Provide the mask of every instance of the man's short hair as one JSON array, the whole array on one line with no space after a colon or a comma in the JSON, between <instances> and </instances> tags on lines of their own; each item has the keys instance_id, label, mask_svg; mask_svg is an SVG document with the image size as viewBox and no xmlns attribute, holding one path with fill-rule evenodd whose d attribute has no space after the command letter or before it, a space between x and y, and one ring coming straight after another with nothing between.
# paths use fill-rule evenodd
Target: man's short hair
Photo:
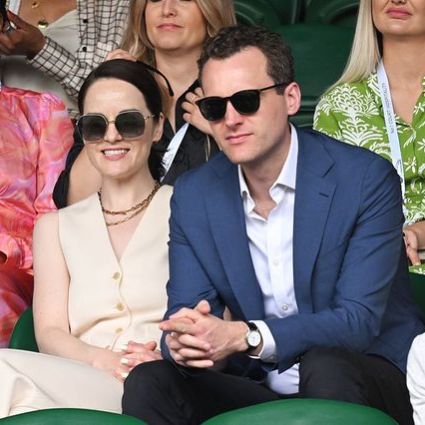
<instances>
[{"instance_id":1,"label":"man's short hair","mask_svg":"<svg viewBox=\"0 0 425 425\"><path fill-rule=\"evenodd\" d=\"M202 72L206 62L210 59L226 59L243 50L249 47L254 47L259 49L265 56L267 60L267 74L271 77L275 84L282 83L288 84L294 81L294 60L289 46L284 42L279 34L260 27L240 25L222 28L215 37L208 40L205 45L198 61L199 71L199 79L202 80Z\"/></svg>"}]
</instances>

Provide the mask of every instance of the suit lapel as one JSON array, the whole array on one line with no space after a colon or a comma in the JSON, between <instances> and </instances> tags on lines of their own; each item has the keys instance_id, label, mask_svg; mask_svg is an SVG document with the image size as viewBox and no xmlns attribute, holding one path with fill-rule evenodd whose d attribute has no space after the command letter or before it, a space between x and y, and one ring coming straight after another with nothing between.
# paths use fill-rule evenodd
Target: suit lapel
<instances>
[{"instance_id":1,"label":"suit lapel","mask_svg":"<svg viewBox=\"0 0 425 425\"><path fill-rule=\"evenodd\" d=\"M239 304L240 313L247 319L264 319L264 309L262 293L257 280L251 258L246 230L242 199L240 194L237 167L228 162L221 161L215 169L220 178L215 179L208 196L206 198L206 206L214 240L228 280ZM229 306L233 311L235 306ZM235 310L232 314L238 314Z\"/></svg>"},{"instance_id":2,"label":"suit lapel","mask_svg":"<svg viewBox=\"0 0 425 425\"><path fill-rule=\"evenodd\" d=\"M333 182L326 179L326 174L333 164L333 160L327 152L320 139L311 134L298 130L299 148L297 172L294 220L293 247L294 279L294 287L299 311L303 313L312 312L311 291L311 285L312 273L319 250L336 186Z\"/></svg>"}]
</instances>

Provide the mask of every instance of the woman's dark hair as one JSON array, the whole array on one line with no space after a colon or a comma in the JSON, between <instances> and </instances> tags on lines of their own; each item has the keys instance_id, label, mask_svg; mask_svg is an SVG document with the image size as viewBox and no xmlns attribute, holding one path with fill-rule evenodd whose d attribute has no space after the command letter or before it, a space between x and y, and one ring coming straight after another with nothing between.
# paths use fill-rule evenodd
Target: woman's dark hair
<instances>
[{"instance_id":1,"label":"woman's dark hair","mask_svg":"<svg viewBox=\"0 0 425 425\"><path fill-rule=\"evenodd\" d=\"M104 62L90 73L82 85L78 95L78 107L81 115L83 112L83 107L87 92L94 82L100 79L108 78L112 78L124 81L136 87L143 95L147 106L151 114L155 115L154 122L158 122L160 114L162 111L162 103L161 92L157 82L148 67L142 62L137 62L121 59L117 59ZM162 157L164 152L153 143L148 161L149 169L154 179L159 180L163 174Z\"/></svg>"}]
</instances>

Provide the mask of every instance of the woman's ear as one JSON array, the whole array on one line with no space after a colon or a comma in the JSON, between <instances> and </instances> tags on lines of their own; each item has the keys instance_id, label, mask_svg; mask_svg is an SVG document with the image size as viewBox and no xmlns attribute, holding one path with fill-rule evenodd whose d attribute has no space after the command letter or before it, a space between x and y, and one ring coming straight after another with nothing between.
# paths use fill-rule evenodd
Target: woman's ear
<instances>
[{"instance_id":1,"label":"woman's ear","mask_svg":"<svg viewBox=\"0 0 425 425\"><path fill-rule=\"evenodd\" d=\"M158 143L161 138L163 133L163 129L165 118L163 113L161 111L159 115L159 116L154 128L153 133L152 143Z\"/></svg>"}]
</instances>

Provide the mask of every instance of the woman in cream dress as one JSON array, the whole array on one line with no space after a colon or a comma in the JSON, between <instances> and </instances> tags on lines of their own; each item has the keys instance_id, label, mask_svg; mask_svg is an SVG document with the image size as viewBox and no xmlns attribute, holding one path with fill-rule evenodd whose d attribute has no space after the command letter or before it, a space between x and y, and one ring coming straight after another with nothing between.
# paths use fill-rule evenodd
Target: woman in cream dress
<instances>
[{"instance_id":1,"label":"woman in cream dress","mask_svg":"<svg viewBox=\"0 0 425 425\"><path fill-rule=\"evenodd\" d=\"M83 116L77 124L87 146L87 152L92 163L102 176L101 191L70 207L45 215L37 222L34 234L34 267L35 277L34 314L36 337L41 353L5 349L0 351L0 417L37 409L57 407L76 407L121 412L122 382L133 367L142 362L161 358L157 346L160 336L158 326L166 306L165 284L168 278L167 244L170 189L167 185L159 188L160 162L151 144L161 138L163 118L159 88L153 76L142 64L124 60L107 61L90 74L80 91L79 108Z\"/></svg>"}]
</instances>

